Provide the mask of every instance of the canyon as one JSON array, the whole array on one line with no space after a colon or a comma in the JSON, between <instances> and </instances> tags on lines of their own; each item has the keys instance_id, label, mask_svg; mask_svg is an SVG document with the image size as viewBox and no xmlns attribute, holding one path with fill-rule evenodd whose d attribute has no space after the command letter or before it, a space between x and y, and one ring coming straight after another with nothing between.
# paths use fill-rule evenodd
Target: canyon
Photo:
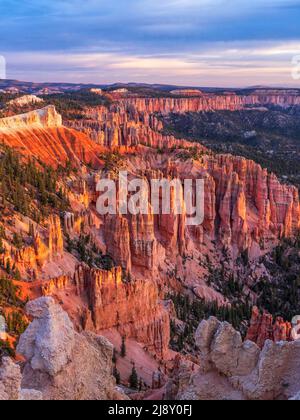
<instances>
[{"instance_id":1,"label":"canyon","mask_svg":"<svg viewBox=\"0 0 300 420\"><path fill-rule=\"evenodd\" d=\"M68 374L79 370L67 367L65 362L71 358L75 340L89 352L86 340L95 348L95 334L109 337L119 351L120 339L125 339L138 353L137 361L150 358L154 370L163 369L166 383L170 370L179 371L178 360L170 349L171 327L170 319L174 317L175 308L168 295L176 293L187 294L195 298L220 305L230 305L230 298L226 296L209 281L212 272L223 267L242 277L238 261L243 255L253 264L274 249L281 240L294 237L300 229L300 208L299 193L296 187L281 183L277 177L253 161L227 154L216 154L204 146L163 134L163 124L156 114L199 112L210 110L235 110L250 106L292 106L300 104L300 97L292 92L260 91L247 96L202 94L198 97L148 98L132 97L125 92L106 106L86 106L80 113L80 118L62 118L53 105L22 114L0 119L0 140L2 145L19 153L24 161L32 160L38 165L47 165L62 173L58 183L69 204L64 211L55 209L50 216L37 223L12 208L9 217L4 210L1 221L4 231L0 258L2 273L8 265L18 271L19 279L12 278L30 300L42 296L40 303L26 310L34 320L16 348L30 361L25 368L24 389L33 389L36 382L44 396L60 399L71 395L77 385L70 384L70 394L61 394L60 388L63 375L57 381L58 390L52 388L48 376L53 377L66 368ZM171 214L153 214L149 198L149 212L145 215L99 215L96 210L97 195L96 186L100 178L115 179L120 168L127 170L130 178L142 179L150 185L151 179L204 179L205 218L201 226L187 226L186 221L187 214L176 215L174 207L174 194L171 190ZM277 342L290 340L290 325L278 317L274 326L272 315L262 314L255 308L247 337L253 344L239 344L238 349L229 349L243 359L249 353L253 358L251 367L242 367L241 372L225 371L229 382L242 383L240 376L247 376L257 369L260 349L277 357ZM58 312L59 325L65 317L59 310L60 306L66 311L69 343L65 343L67 354L57 369L43 363L41 349L36 349L37 356L32 350L33 343L23 342L43 330L37 324ZM250 399L277 398L283 390L271 390L255 377L255 384L240 393L236 384L231 395ZM205 360L216 365L212 375L222 374L228 361ZM104 398L113 393L110 381L106 395L94 394L90 389L81 397ZM124 370L124 382L132 366L129 355L125 362L118 360ZM135 362L138 374L147 383L149 373L143 372L142 363ZM43 385L37 377L36 370L46 371ZM190 395L190 390L178 394L171 392L173 398ZM16 233L23 238L22 246L16 246ZM106 376L113 366L101 364ZM282 350L284 361L289 350ZM185 364L191 358L182 356ZM229 330L228 325L223 325L224 330ZM226 379L222 386L229 386ZM236 336L230 329L230 336Z\"/></svg>"}]
</instances>

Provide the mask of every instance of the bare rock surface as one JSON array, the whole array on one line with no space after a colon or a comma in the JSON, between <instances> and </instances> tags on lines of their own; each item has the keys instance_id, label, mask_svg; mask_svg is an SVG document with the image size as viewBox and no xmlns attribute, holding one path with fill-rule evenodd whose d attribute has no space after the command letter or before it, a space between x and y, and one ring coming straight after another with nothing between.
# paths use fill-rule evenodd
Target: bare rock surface
<instances>
[{"instance_id":1,"label":"bare rock surface","mask_svg":"<svg viewBox=\"0 0 300 420\"><path fill-rule=\"evenodd\" d=\"M115 381L111 374L112 366L113 346L104 338L91 333L84 333L80 334L75 331L69 317L51 297L45 297L29 303L26 308L28 314L32 316L34 320L22 336L17 350L25 357L27 361L24 368L22 382L22 389L36 389L42 393L45 400L89 400L122 399L127 398L115 389ZM29 393L25 392L23 398L27 397Z\"/></svg>"},{"instance_id":2,"label":"bare rock surface","mask_svg":"<svg viewBox=\"0 0 300 420\"><path fill-rule=\"evenodd\" d=\"M202 321L196 332L196 343L199 349L199 366L191 365L185 360L180 360L174 370L173 376L167 385L167 398L181 400L188 399L201 400L272 400L298 398L300 387L300 342L275 342L267 339L262 350L254 343L248 340L243 342L240 334L227 322L220 323L215 318L211 318L207 321Z\"/></svg>"},{"instance_id":3,"label":"bare rock surface","mask_svg":"<svg viewBox=\"0 0 300 420\"><path fill-rule=\"evenodd\" d=\"M21 384L22 375L21 374L20 367L15 364L9 357L2 358L2 363L0 367L0 396L1 394L1 384L2 386L2 392L5 399L14 400L18 400Z\"/></svg>"},{"instance_id":4,"label":"bare rock surface","mask_svg":"<svg viewBox=\"0 0 300 420\"><path fill-rule=\"evenodd\" d=\"M68 363L71 359L71 354L75 344L75 332L72 324L67 314L56 304L52 298L46 297L27 303L26 312L35 319L21 337L17 351L23 355L30 363L33 370L41 370L47 372L50 376L54 376L62 370Z\"/></svg>"}]
</instances>

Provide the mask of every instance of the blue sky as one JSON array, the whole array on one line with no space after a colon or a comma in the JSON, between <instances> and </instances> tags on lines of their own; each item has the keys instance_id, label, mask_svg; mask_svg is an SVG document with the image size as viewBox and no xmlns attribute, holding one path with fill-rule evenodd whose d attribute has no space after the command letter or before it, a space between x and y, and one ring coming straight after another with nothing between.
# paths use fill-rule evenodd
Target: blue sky
<instances>
[{"instance_id":1,"label":"blue sky","mask_svg":"<svg viewBox=\"0 0 300 420\"><path fill-rule=\"evenodd\" d=\"M141 82L204 86L247 86L258 84L299 86L291 76L293 56L300 55L300 0L185 0L77 0L4 0L0 4L0 52L7 60L7 77L25 80L107 83L132 81Z\"/></svg>"}]
</instances>

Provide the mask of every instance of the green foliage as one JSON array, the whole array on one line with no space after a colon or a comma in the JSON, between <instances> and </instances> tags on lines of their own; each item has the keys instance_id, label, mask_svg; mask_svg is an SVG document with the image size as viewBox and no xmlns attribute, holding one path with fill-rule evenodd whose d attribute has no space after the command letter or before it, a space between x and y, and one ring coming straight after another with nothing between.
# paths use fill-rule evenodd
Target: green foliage
<instances>
[{"instance_id":1,"label":"green foliage","mask_svg":"<svg viewBox=\"0 0 300 420\"><path fill-rule=\"evenodd\" d=\"M121 351L120 353L122 358L125 358L127 353L126 344L126 338L124 337L122 337Z\"/></svg>"},{"instance_id":2,"label":"green foliage","mask_svg":"<svg viewBox=\"0 0 300 420\"><path fill-rule=\"evenodd\" d=\"M268 311L275 317L280 316L287 320L291 320L296 315L300 314L300 234L296 238L283 240L273 251L268 257L263 257L261 261L267 268L271 276L271 280L263 276L253 287L253 291L258 295L257 306Z\"/></svg>"},{"instance_id":3,"label":"green foliage","mask_svg":"<svg viewBox=\"0 0 300 420\"><path fill-rule=\"evenodd\" d=\"M0 359L5 356L5 357L9 356L10 357L15 357L15 350L11 347L10 343L6 341L0 340Z\"/></svg>"},{"instance_id":4,"label":"green foliage","mask_svg":"<svg viewBox=\"0 0 300 420\"><path fill-rule=\"evenodd\" d=\"M106 171L111 172L117 172L121 170L123 166L124 157L118 152L117 151L115 152L108 152L101 157L104 161L104 167Z\"/></svg>"},{"instance_id":5,"label":"green foliage","mask_svg":"<svg viewBox=\"0 0 300 420\"><path fill-rule=\"evenodd\" d=\"M139 380L135 366L133 366L131 375L129 379L130 387L134 389L138 389L139 385Z\"/></svg>"},{"instance_id":6,"label":"green foliage","mask_svg":"<svg viewBox=\"0 0 300 420\"><path fill-rule=\"evenodd\" d=\"M6 304L9 305L18 306L22 306L22 302L18 296L18 287L14 285L12 281L10 279L4 278L0 278L0 305L3 306Z\"/></svg>"},{"instance_id":7,"label":"green foliage","mask_svg":"<svg viewBox=\"0 0 300 420\"><path fill-rule=\"evenodd\" d=\"M19 336L25 331L28 326L28 324L21 313L18 311L13 311L7 315L6 318L7 329L10 334L15 334L13 335Z\"/></svg>"},{"instance_id":8,"label":"green foliage","mask_svg":"<svg viewBox=\"0 0 300 420\"><path fill-rule=\"evenodd\" d=\"M113 376L114 376L116 380L116 384L119 385L120 385L121 381L121 376L119 371L115 365L113 371Z\"/></svg>"},{"instance_id":9,"label":"green foliage","mask_svg":"<svg viewBox=\"0 0 300 420\"><path fill-rule=\"evenodd\" d=\"M64 119L77 120L84 118L83 113L85 107L89 107L104 106L108 107L111 102L107 97L96 94L87 89L83 89L79 91L65 92L62 94L57 94L47 95L43 97L44 101L48 104L54 105L59 113L63 116Z\"/></svg>"},{"instance_id":10,"label":"green foliage","mask_svg":"<svg viewBox=\"0 0 300 420\"><path fill-rule=\"evenodd\" d=\"M2 146L3 152L0 156L0 194L3 206L9 204L13 205L15 210L33 219L38 222L49 214L48 207L63 211L69 208L67 197L57 188L58 180L58 175L53 169L45 165L40 165L40 169L34 161L23 162L18 154L9 148Z\"/></svg>"},{"instance_id":11,"label":"green foliage","mask_svg":"<svg viewBox=\"0 0 300 420\"><path fill-rule=\"evenodd\" d=\"M208 285L213 288L225 297L229 299L230 302L241 302L245 297L243 291L243 285L234 273L225 269L224 265L219 269L215 269L209 266L209 270L210 272L209 276L207 280Z\"/></svg>"},{"instance_id":12,"label":"green foliage","mask_svg":"<svg viewBox=\"0 0 300 420\"><path fill-rule=\"evenodd\" d=\"M202 161L204 154L205 154L204 151L200 151L197 147L191 147L191 148L184 150L183 150L178 153L177 154L177 158L182 160L185 161L192 159L193 160L198 161Z\"/></svg>"},{"instance_id":13,"label":"green foliage","mask_svg":"<svg viewBox=\"0 0 300 420\"><path fill-rule=\"evenodd\" d=\"M96 245L91 241L91 237L82 233L78 239L72 240L69 235L66 235L66 248L69 253L74 253L78 259L88 265L92 268L97 268L105 270L111 270L115 265L113 259L108 255L103 255L102 251L98 249Z\"/></svg>"},{"instance_id":14,"label":"green foliage","mask_svg":"<svg viewBox=\"0 0 300 420\"><path fill-rule=\"evenodd\" d=\"M179 351L183 351L186 346L195 347L194 338L195 331L202 320L207 319L211 316L214 316L221 321L226 321L233 325L235 329L239 330L245 336L247 324L251 317L252 305L249 303L237 303L230 305L221 306L216 302L206 302L205 300L196 298L192 299L185 295L179 293L177 294L171 294L167 297L173 301L178 319L184 322L184 330L179 332L174 320L171 323L171 345L174 350Z\"/></svg>"},{"instance_id":15,"label":"green foliage","mask_svg":"<svg viewBox=\"0 0 300 420\"><path fill-rule=\"evenodd\" d=\"M258 110L222 111L161 115L164 125L164 134L173 135L180 139L185 138L202 144L217 153L229 153L247 158L255 161L265 168L281 177L283 181L291 183L300 187L299 160L300 107L280 108L270 106L264 111ZM254 133L249 137L244 133Z\"/></svg>"}]
</instances>

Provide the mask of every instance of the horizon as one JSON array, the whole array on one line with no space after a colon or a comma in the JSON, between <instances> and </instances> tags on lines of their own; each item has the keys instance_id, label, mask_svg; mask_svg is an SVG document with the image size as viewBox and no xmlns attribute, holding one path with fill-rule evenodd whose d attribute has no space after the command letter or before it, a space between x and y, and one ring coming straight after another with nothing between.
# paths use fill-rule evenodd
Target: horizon
<instances>
[{"instance_id":1,"label":"horizon","mask_svg":"<svg viewBox=\"0 0 300 420\"><path fill-rule=\"evenodd\" d=\"M162 4L157 0L152 0L151 9L145 0L118 0L113 4L108 4L103 0L87 0L83 5L77 0L55 0L50 2L33 0L20 5L16 0L9 0L0 6L3 22L0 28L0 53L7 61L7 79L24 80L33 80L38 83L110 84L127 83L133 79L135 83L160 84L179 86L231 87L238 88L260 85L292 87L300 86L299 81L292 78L294 56L300 56L300 0L254 0L251 5L239 0L167 0Z\"/></svg>"},{"instance_id":2,"label":"horizon","mask_svg":"<svg viewBox=\"0 0 300 420\"><path fill-rule=\"evenodd\" d=\"M48 85L72 85L76 86L80 85L89 87L90 86L102 87L103 89L112 87L113 86L119 86L123 85L131 88L145 86L155 86L175 88L184 89L210 89L223 90L227 89L236 90L266 89L286 89L299 90L300 86L292 85L265 85L261 84L245 86L233 86L201 85L203 86L195 85L178 84L158 83L152 83L143 81L139 82L130 81L109 83L96 83L87 81L87 82L78 83L70 81L71 82L55 81L50 82L44 81L27 80L23 80L4 78L6 79L0 78L0 85L2 82L19 83L29 84Z\"/></svg>"}]
</instances>

